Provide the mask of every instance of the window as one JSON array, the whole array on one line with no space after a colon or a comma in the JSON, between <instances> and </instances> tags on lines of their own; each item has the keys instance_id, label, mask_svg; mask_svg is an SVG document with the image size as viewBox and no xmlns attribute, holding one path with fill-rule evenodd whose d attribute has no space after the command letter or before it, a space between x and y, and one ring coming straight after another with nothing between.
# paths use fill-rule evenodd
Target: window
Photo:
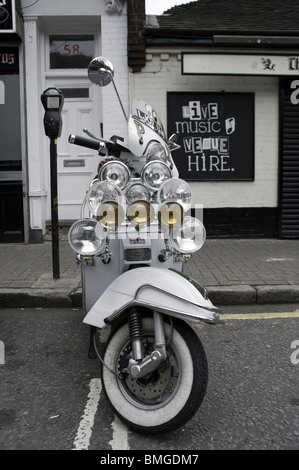
<instances>
[{"instance_id":1,"label":"window","mask_svg":"<svg viewBox=\"0 0 299 470\"><path fill-rule=\"evenodd\" d=\"M72 99L89 98L89 88L60 88L60 89L62 92L65 99Z\"/></svg>"},{"instance_id":2,"label":"window","mask_svg":"<svg viewBox=\"0 0 299 470\"><path fill-rule=\"evenodd\" d=\"M86 68L94 56L94 35L50 35L49 39L50 45L50 68L55 69Z\"/></svg>"}]
</instances>

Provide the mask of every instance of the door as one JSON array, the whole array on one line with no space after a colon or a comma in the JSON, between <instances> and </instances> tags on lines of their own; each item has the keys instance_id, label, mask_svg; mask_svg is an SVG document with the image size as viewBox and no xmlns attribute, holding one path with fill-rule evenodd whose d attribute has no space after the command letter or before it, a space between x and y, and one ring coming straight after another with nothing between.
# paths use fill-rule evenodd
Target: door
<instances>
[{"instance_id":1,"label":"door","mask_svg":"<svg viewBox=\"0 0 299 470\"><path fill-rule=\"evenodd\" d=\"M100 137L100 89L91 84L87 76L87 67L95 52L95 36L83 33L71 34L66 32L59 34L50 34L48 40L49 51L48 56L48 64L47 87L55 86L63 92L64 102L62 113L63 124L61 137L57 140L58 202L58 216L60 221L70 221L78 219L80 215L82 202L90 182L96 174L99 158L96 151L70 144L68 140L70 134L85 135L82 128L87 128L94 134ZM47 219L50 220L50 201L49 199Z\"/></svg>"},{"instance_id":2,"label":"door","mask_svg":"<svg viewBox=\"0 0 299 470\"><path fill-rule=\"evenodd\" d=\"M85 135L82 129L86 128L94 134L100 137L100 113L98 107L99 100L94 96L98 94L98 90L87 81L84 84L84 80L77 81L68 78L63 80L61 79L54 85L63 92L64 98L64 104L62 112L63 123L61 136L58 140L57 144L58 162L57 160L58 182L58 215L60 221L70 221L78 219L80 216L82 202L91 181L97 173L97 168L99 161L99 157L96 151L70 144L68 140L70 134L74 134Z\"/></svg>"},{"instance_id":3,"label":"door","mask_svg":"<svg viewBox=\"0 0 299 470\"><path fill-rule=\"evenodd\" d=\"M299 104L297 98L294 102L291 98L292 93L297 95L298 93L293 87L293 79L282 79L280 83L280 90L281 98L280 107L281 133L280 137L281 141L280 148L281 148L280 161L280 189L278 222L279 226L279 234L280 238L299 238Z\"/></svg>"}]
</instances>

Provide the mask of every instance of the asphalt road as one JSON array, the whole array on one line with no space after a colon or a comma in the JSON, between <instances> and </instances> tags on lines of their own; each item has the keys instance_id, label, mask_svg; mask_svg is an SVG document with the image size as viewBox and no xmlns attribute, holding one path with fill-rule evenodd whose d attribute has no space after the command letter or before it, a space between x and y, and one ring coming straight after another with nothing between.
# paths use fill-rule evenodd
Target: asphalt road
<instances>
[{"instance_id":1,"label":"asphalt road","mask_svg":"<svg viewBox=\"0 0 299 470\"><path fill-rule=\"evenodd\" d=\"M205 348L209 364L209 382L206 396L197 414L183 427L167 435L147 436L130 430L115 417L101 391L99 376L99 361L88 359L88 327L82 324L83 311L71 309L0 309L0 450L60 450L83 449L107 451L148 450L174 452L183 451L192 455L201 450L278 450L299 449L299 305L225 307L222 312L231 314L224 325L199 324L196 328ZM264 318L258 315L238 317L237 312L277 312L298 312L294 317L287 314L282 319L269 314Z\"/></svg>"}]
</instances>

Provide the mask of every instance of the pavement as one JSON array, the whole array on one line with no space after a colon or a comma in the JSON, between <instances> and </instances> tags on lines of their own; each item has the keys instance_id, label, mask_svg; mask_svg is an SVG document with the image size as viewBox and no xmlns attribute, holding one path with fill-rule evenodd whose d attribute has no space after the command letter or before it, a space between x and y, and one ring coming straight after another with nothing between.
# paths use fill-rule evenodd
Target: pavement
<instances>
[{"instance_id":1,"label":"pavement","mask_svg":"<svg viewBox=\"0 0 299 470\"><path fill-rule=\"evenodd\" d=\"M294 303L299 302L299 240L255 239L208 239L202 249L194 255L186 265L185 272L203 285L208 289L210 298L215 305L230 305L278 303ZM78 307L82 306L81 269L77 264L75 254L69 246L68 242L62 239L59 243L59 259L60 279L54 279L53 275L52 252L52 241L45 241L41 244L0 244L1 263L0 270L0 307L24 308L29 307L41 308Z\"/></svg>"}]
</instances>

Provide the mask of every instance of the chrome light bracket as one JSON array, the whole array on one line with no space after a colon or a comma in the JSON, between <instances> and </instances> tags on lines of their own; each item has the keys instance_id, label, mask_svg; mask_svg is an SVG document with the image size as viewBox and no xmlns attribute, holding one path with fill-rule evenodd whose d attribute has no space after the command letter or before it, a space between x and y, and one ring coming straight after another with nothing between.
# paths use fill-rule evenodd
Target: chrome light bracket
<instances>
[{"instance_id":1,"label":"chrome light bracket","mask_svg":"<svg viewBox=\"0 0 299 470\"><path fill-rule=\"evenodd\" d=\"M112 252L109 249L109 242L106 242L104 250L104 253L102 253L98 256L100 256L103 263L105 264L109 264L111 260L112 256Z\"/></svg>"}]
</instances>

